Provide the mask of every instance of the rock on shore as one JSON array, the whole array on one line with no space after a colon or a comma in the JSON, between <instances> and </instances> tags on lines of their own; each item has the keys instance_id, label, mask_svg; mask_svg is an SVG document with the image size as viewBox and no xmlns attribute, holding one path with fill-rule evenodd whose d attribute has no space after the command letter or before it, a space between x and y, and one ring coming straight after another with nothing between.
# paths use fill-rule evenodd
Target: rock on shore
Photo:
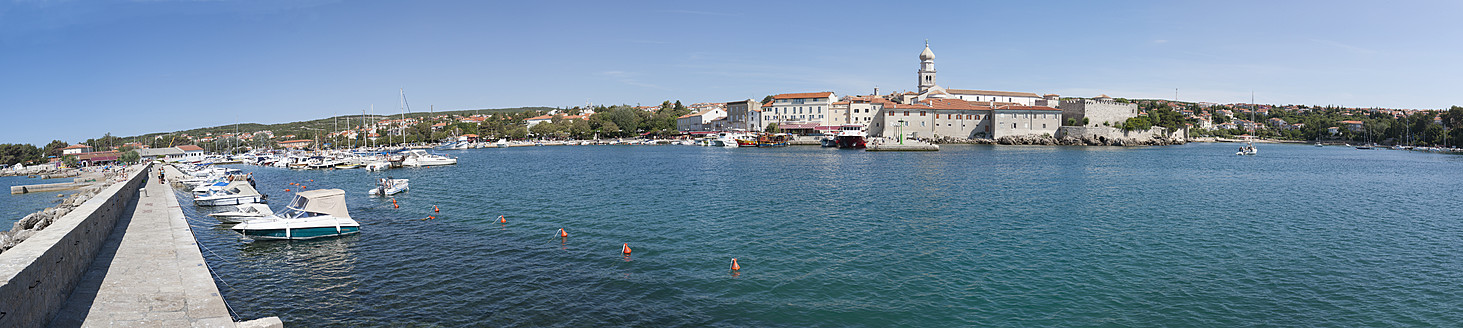
<instances>
[{"instance_id":1,"label":"rock on shore","mask_svg":"<svg viewBox=\"0 0 1463 328\"><path fill-rule=\"evenodd\" d=\"M66 197L57 206L44 209L28 215L13 223L9 231L0 232L0 252L4 252L40 231L51 225L54 221L59 219L97 194L104 188L114 182L113 176L109 175L105 178L97 180L101 183L84 188Z\"/></svg>"}]
</instances>

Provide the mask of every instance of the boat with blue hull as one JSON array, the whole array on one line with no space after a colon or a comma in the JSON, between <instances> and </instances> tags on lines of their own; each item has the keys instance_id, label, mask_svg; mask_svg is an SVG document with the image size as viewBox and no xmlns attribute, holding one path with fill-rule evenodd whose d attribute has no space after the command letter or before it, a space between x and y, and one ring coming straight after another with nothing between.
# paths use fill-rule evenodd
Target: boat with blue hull
<instances>
[{"instance_id":1,"label":"boat with blue hull","mask_svg":"<svg viewBox=\"0 0 1463 328\"><path fill-rule=\"evenodd\" d=\"M359 233L360 227L359 223L350 217L345 200L345 192L340 189L326 189L299 192L285 210L263 218L248 221L228 228L254 240L297 240L339 236Z\"/></svg>"}]
</instances>

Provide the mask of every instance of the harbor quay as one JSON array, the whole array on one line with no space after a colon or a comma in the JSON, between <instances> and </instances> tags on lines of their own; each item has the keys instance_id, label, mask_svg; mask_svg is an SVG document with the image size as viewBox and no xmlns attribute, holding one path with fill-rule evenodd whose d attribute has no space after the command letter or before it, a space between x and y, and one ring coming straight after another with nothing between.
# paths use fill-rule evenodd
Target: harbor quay
<instances>
[{"instance_id":1,"label":"harbor quay","mask_svg":"<svg viewBox=\"0 0 1463 328\"><path fill-rule=\"evenodd\" d=\"M107 326L130 327L282 327L277 317L235 323L217 288L171 188L148 177L157 175L151 165L139 165L127 169L125 179L100 191L97 195L14 247L0 254L0 326L11 327L90 327Z\"/></svg>"}]
</instances>

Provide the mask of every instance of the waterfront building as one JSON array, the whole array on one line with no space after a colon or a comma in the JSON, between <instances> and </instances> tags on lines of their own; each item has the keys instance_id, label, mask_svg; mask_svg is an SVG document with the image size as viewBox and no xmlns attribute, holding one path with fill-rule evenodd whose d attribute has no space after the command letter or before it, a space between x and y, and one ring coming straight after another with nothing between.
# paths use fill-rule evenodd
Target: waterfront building
<instances>
[{"instance_id":1,"label":"waterfront building","mask_svg":"<svg viewBox=\"0 0 1463 328\"><path fill-rule=\"evenodd\" d=\"M871 95L869 96L854 96L846 97L832 105L830 125L857 124L869 125L873 123L876 113L887 107L896 105L897 104L877 95Z\"/></svg>"},{"instance_id":2,"label":"waterfront building","mask_svg":"<svg viewBox=\"0 0 1463 328\"><path fill-rule=\"evenodd\" d=\"M728 123L724 120L727 116L727 112L721 108L711 107L702 111L681 116L677 118L677 130L685 132L694 131L705 131L722 130L728 127ZM713 123L721 119L721 124Z\"/></svg>"},{"instance_id":3,"label":"waterfront building","mask_svg":"<svg viewBox=\"0 0 1463 328\"><path fill-rule=\"evenodd\" d=\"M1138 106L1134 103L1119 102L1104 94L1094 98L1088 99L1077 98L1061 101L1059 107L1061 111L1061 122L1073 121L1078 125L1090 127L1117 126L1138 115ZM1083 124L1085 118L1087 124Z\"/></svg>"},{"instance_id":4,"label":"waterfront building","mask_svg":"<svg viewBox=\"0 0 1463 328\"><path fill-rule=\"evenodd\" d=\"M934 98L921 100L911 104L895 104L876 112L868 129L870 136L917 138L997 138L1007 136L1053 136L1060 125L1060 109L1042 106L1002 105L991 107L980 103L956 99Z\"/></svg>"},{"instance_id":5,"label":"waterfront building","mask_svg":"<svg viewBox=\"0 0 1463 328\"><path fill-rule=\"evenodd\" d=\"M205 150L198 146L189 144L191 145L185 145L176 147L183 151L185 156L190 157L200 157L205 155Z\"/></svg>"},{"instance_id":6,"label":"waterfront building","mask_svg":"<svg viewBox=\"0 0 1463 328\"><path fill-rule=\"evenodd\" d=\"M730 129L738 130L751 131L761 130L766 126L762 124L762 110L760 102L750 99L735 101L726 103L726 108L728 125Z\"/></svg>"},{"instance_id":7,"label":"waterfront building","mask_svg":"<svg viewBox=\"0 0 1463 328\"><path fill-rule=\"evenodd\" d=\"M62 155L73 155L77 154L91 152L93 147L81 144L75 144L67 147L62 148Z\"/></svg>"},{"instance_id":8,"label":"waterfront building","mask_svg":"<svg viewBox=\"0 0 1463 328\"><path fill-rule=\"evenodd\" d=\"M774 96L771 102L763 105L763 128L766 124L777 123L781 129L806 129L811 130L817 126L830 125L829 112L836 97L835 92L823 92L779 94Z\"/></svg>"}]
</instances>

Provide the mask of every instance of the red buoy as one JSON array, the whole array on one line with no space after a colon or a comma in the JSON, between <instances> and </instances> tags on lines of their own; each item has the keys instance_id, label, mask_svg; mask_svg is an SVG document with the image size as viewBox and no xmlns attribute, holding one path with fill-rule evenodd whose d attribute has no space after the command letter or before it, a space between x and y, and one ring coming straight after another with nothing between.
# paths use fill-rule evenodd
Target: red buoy
<instances>
[{"instance_id":1,"label":"red buoy","mask_svg":"<svg viewBox=\"0 0 1463 328\"><path fill-rule=\"evenodd\" d=\"M502 215L500 215L499 220L500 218L500 223L506 223L506 218Z\"/></svg>"},{"instance_id":2,"label":"red buoy","mask_svg":"<svg viewBox=\"0 0 1463 328\"><path fill-rule=\"evenodd\" d=\"M284 192L289 192L292 190L288 189L284 189Z\"/></svg>"},{"instance_id":3,"label":"red buoy","mask_svg":"<svg viewBox=\"0 0 1463 328\"><path fill-rule=\"evenodd\" d=\"M627 255L631 254L631 248L628 247L628 243L625 243L622 248L622 253Z\"/></svg>"},{"instance_id":4,"label":"red buoy","mask_svg":"<svg viewBox=\"0 0 1463 328\"><path fill-rule=\"evenodd\" d=\"M740 267L738 263L736 258L733 258L731 264L731 270L735 271L740 269Z\"/></svg>"},{"instance_id":5,"label":"red buoy","mask_svg":"<svg viewBox=\"0 0 1463 328\"><path fill-rule=\"evenodd\" d=\"M438 206L436 205L434 205L434 212L440 212L440 210Z\"/></svg>"},{"instance_id":6,"label":"red buoy","mask_svg":"<svg viewBox=\"0 0 1463 328\"><path fill-rule=\"evenodd\" d=\"M560 228L558 232L560 237L562 238L566 238L567 236L567 234L564 229Z\"/></svg>"}]
</instances>

